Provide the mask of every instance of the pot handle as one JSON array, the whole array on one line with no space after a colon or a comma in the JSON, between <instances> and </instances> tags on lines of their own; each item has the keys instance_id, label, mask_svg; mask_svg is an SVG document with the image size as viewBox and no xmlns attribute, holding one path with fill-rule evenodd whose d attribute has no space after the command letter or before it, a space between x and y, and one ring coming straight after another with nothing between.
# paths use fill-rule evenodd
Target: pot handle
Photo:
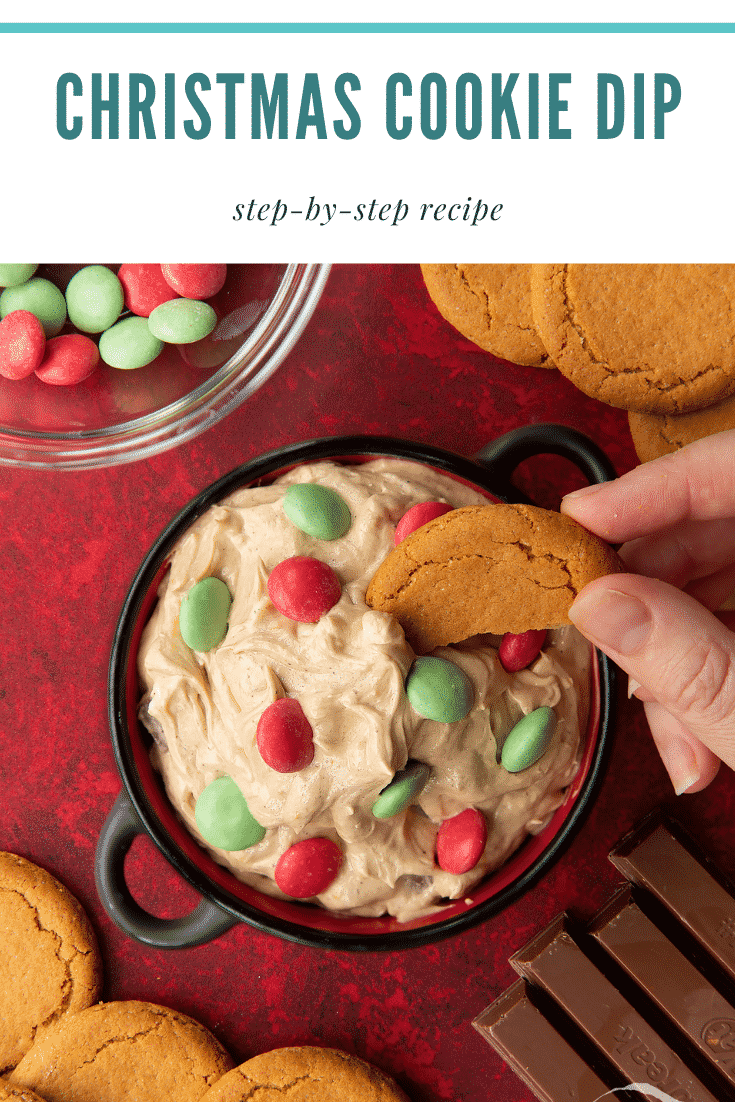
<instances>
[{"instance_id":1,"label":"pot handle","mask_svg":"<svg viewBox=\"0 0 735 1102\"><path fill-rule=\"evenodd\" d=\"M157 948L188 948L208 942L228 930L240 920L205 899L188 915L175 919L164 919L148 914L134 899L126 883L124 875L124 859L136 836L146 833L130 800L123 789L117 798L100 833L95 856L95 881L101 901L109 916L120 929L143 944Z\"/></svg>"},{"instance_id":2,"label":"pot handle","mask_svg":"<svg viewBox=\"0 0 735 1102\"><path fill-rule=\"evenodd\" d=\"M601 483L617 477L614 467L604 452L592 441L579 431L563 425L551 423L540 423L520 427L505 434L486 446L475 456L475 460L490 472L493 482L510 502L533 504L511 481L512 474L522 461L536 455L550 453L559 455L569 459L578 467L591 483Z\"/></svg>"}]
</instances>

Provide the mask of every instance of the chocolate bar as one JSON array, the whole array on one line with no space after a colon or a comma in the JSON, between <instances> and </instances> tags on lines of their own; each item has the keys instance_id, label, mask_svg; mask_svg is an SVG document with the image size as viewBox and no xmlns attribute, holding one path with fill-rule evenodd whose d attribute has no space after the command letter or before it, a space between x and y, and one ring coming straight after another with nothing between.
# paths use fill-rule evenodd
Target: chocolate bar
<instances>
[{"instance_id":1,"label":"chocolate bar","mask_svg":"<svg viewBox=\"0 0 735 1102\"><path fill-rule=\"evenodd\" d=\"M510 963L521 976L543 989L599 1048L629 1083L649 1083L679 1102L716 1102L715 1097L687 1068L669 1045L640 1015L582 951L569 933L567 917L560 915L543 931L510 958Z\"/></svg>"},{"instance_id":2,"label":"chocolate bar","mask_svg":"<svg viewBox=\"0 0 735 1102\"><path fill-rule=\"evenodd\" d=\"M735 1008L717 992L699 971L638 907L628 886L617 894L590 925L589 932L638 984L668 1018L673 1021L704 1057L719 1070L729 1083L735 1086Z\"/></svg>"},{"instance_id":3,"label":"chocolate bar","mask_svg":"<svg viewBox=\"0 0 735 1102\"><path fill-rule=\"evenodd\" d=\"M473 1021L473 1025L496 1050L541 1102L597 1102L610 1092L610 1085L605 1083L579 1053L574 1050L530 1000L524 982L520 979Z\"/></svg>"},{"instance_id":4,"label":"chocolate bar","mask_svg":"<svg viewBox=\"0 0 735 1102\"><path fill-rule=\"evenodd\" d=\"M731 979L735 980L735 897L706 867L706 858L697 852L695 845L676 824L658 821L658 817L651 817L622 841L610 854L610 860L627 879L651 893L719 964Z\"/></svg>"},{"instance_id":5,"label":"chocolate bar","mask_svg":"<svg viewBox=\"0 0 735 1102\"><path fill-rule=\"evenodd\" d=\"M629 882L583 931L562 914L509 960L522 977L473 1023L543 1102L597 1101L626 1082L642 1097L687 1102L732 1102L735 1098L735 1002L730 991L735 980L735 888L716 870L682 829L656 812L618 844L609 857ZM599 1088L604 1079L612 1081L606 1092ZM585 1095L581 1083L591 1084ZM688 957L693 956L705 974Z\"/></svg>"}]
</instances>

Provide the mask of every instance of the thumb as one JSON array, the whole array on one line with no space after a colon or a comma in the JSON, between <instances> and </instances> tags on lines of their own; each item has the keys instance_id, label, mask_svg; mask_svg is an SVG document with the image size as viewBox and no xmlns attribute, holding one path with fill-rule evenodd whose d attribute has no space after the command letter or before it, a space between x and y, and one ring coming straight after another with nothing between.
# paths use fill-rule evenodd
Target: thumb
<instances>
[{"instance_id":1,"label":"thumb","mask_svg":"<svg viewBox=\"0 0 735 1102\"><path fill-rule=\"evenodd\" d=\"M663 582L637 575L623 574L597 579L582 590L570 609L570 618L577 628L647 690L648 694L697 739L729 766L735 767L735 635L691 596Z\"/></svg>"}]
</instances>

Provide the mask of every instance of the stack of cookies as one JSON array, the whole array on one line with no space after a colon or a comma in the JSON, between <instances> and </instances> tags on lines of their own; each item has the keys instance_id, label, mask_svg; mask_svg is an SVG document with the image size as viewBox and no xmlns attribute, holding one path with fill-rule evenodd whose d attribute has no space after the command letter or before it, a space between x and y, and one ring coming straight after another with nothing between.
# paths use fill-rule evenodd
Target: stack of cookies
<instances>
[{"instance_id":1,"label":"stack of cookies","mask_svg":"<svg viewBox=\"0 0 735 1102\"><path fill-rule=\"evenodd\" d=\"M74 896L50 873L16 854L0 852L0 1102L240 1102L257 1097L262 1102L287 1098L294 1102L409 1102L405 1094L395 1082L372 1065L339 1050L304 1046L272 1050L237 1066L211 1032L191 1017L164 1006L136 1000L101 1002L102 964L98 943L86 913Z\"/></svg>"},{"instance_id":2,"label":"stack of cookies","mask_svg":"<svg viewBox=\"0 0 735 1102\"><path fill-rule=\"evenodd\" d=\"M694 440L735 426L735 265L602 264L474 265L421 265L427 289L442 315L469 339L496 356L518 364L558 368L580 391L609 405L627 410L632 437L639 460L646 461L673 451Z\"/></svg>"}]
</instances>

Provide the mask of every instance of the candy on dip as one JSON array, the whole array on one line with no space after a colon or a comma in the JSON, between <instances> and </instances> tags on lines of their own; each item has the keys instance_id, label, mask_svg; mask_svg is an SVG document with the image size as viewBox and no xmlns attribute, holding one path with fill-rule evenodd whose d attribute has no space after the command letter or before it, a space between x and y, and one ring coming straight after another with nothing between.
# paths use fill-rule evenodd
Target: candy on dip
<instances>
[{"instance_id":1,"label":"candy on dip","mask_svg":"<svg viewBox=\"0 0 735 1102\"><path fill-rule=\"evenodd\" d=\"M261 757L271 768L281 773L291 773L300 771L310 764L314 758L313 730L298 701L291 698L280 698L267 707L260 717L256 731L256 741Z\"/></svg>"},{"instance_id":2,"label":"candy on dip","mask_svg":"<svg viewBox=\"0 0 735 1102\"><path fill-rule=\"evenodd\" d=\"M275 607L288 619L301 623L315 623L331 609L341 596L340 582L333 570L328 564L308 556L294 556L276 564L267 582L268 594Z\"/></svg>"},{"instance_id":3,"label":"candy on dip","mask_svg":"<svg viewBox=\"0 0 735 1102\"><path fill-rule=\"evenodd\" d=\"M399 544L413 531L452 510L452 506L446 503L430 501L419 503L406 512L396 526L394 541L395 545Z\"/></svg>"},{"instance_id":4,"label":"candy on dip","mask_svg":"<svg viewBox=\"0 0 735 1102\"><path fill-rule=\"evenodd\" d=\"M431 773L430 767L423 763L414 761L407 763L405 768L396 773L392 781L381 792L372 807L372 814L379 819L390 818L402 811L414 801L424 787Z\"/></svg>"},{"instance_id":5,"label":"candy on dip","mask_svg":"<svg viewBox=\"0 0 735 1102\"><path fill-rule=\"evenodd\" d=\"M288 487L283 502L284 512L294 524L304 532L320 540L332 540L342 537L348 531L351 521L350 511L344 499L329 488L315 483L303 483Z\"/></svg>"},{"instance_id":6,"label":"candy on dip","mask_svg":"<svg viewBox=\"0 0 735 1102\"><path fill-rule=\"evenodd\" d=\"M177 813L218 864L258 892L316 904L339 914L369 918L387 914L404 923L435 913L450 902L464 900L483 877L501 864L561 806L580 763L587 720L590 647L571 627L552 630L530 667L511 673L498 658L499 638L482 636L417 657L395 616L369 608L364 597L375 571L393 549L395 528L415 506L433 503L458 508L487 501L480 491L424 465L397 459L375 459L360 463L316 462L289 470L272 482L241 488L200 516L173 548L155 607L141 638L137 664L143 691L139 716L153 734L151 757ZM264 836L248 848L219 844L211 826L199 827L193 814L213 780L228 776ZM192 638L179 609L205 576L226 581L227 598L211 635ZM547 709L556 720L528 738L512 734L526 716Z\"/></svg>"},{"instance_id":7,"label":"candy on dip","mask_svg":"<svg viewBox=\"0 0 735 1102\"><path fill-rule=\"evenodd\" d=\"M265 835L265 830L254 818L241 791L231 777L226 775L216 779L206 786L197 800L195 807L196 824L204 838L211 844L227 851L247 849L261 841Z\"/></svg>"},{"instance_id":8,"label":"candy on dip","mask_svg":"<svg viewBox=\"0 0 735 1102\"><path fill-rule=\"evenodd\" d=\"M274 871L275 882L284 894L296 898L309 898L320 894L328 888L338 873L342 862L342 853L336 843L327 838L315 837L304 840L293 845L279 858Z\"/></svg>"},{"instance_id":9,"label":"candy on dip","mask_svg":"<svg viewBox=\"0 0 735 1102\"><path fill-rule=\"evenodd\" d=\"M530 630L519 634L505 633L498 649L499 660L507 672L517 672L529 666L538 657L546 641L546 630Z\"/></svg>"},{"instance_id":10,"label":"candy on dip","mask_svg":"<svg viewBox=\"0 0 735 1102\"><path fill-rule=\"evenodd\" d=\"M468 872L475 867L483 853L487 838L487 822L483 814L475 808L468 808L455 816L444 821L439 828L437 835L437 861L440 867L446 871L459 875Z\"/></svg>"},{"instance_id":11,"label":"candy on dip","mask_svg":"<svg viewBox=\"0 0 735 1102\"><path fill-rule=\"evenodd\" d=\"M447 723L455 722L463 719L471 709L474 695L471 681L461 669L446 658L434 656L423 656L416 659L406 681L406 693L409 701L416 711L426 718Z\"/></svg>"},{"instance_id":12,"label":"candy on dip","mask_svg":"<svg viewBox=\"0 0 735 1102\"><path fill-rule=\"evenodd\" d=\"M192 586L182 600L179 615L179 626L183 640L193 651L209 651L224 639L231 602L231 597L226 585L220 578L210 576L202 579Z\"/></svg>"},{"instance_id":13,"label":"candy on dip","mask_svg":"<svg viewBox=\"0 0 735 1102\"><path fill-rule=\"evenodd\" d=\"M552 708L543 706L533 710L518 721L508 734L503 744L501 755L501 763L508 772L516 773L527 769L538 761L546 751L556 727L556 716Z\"/></svg>"}]
</instances>

